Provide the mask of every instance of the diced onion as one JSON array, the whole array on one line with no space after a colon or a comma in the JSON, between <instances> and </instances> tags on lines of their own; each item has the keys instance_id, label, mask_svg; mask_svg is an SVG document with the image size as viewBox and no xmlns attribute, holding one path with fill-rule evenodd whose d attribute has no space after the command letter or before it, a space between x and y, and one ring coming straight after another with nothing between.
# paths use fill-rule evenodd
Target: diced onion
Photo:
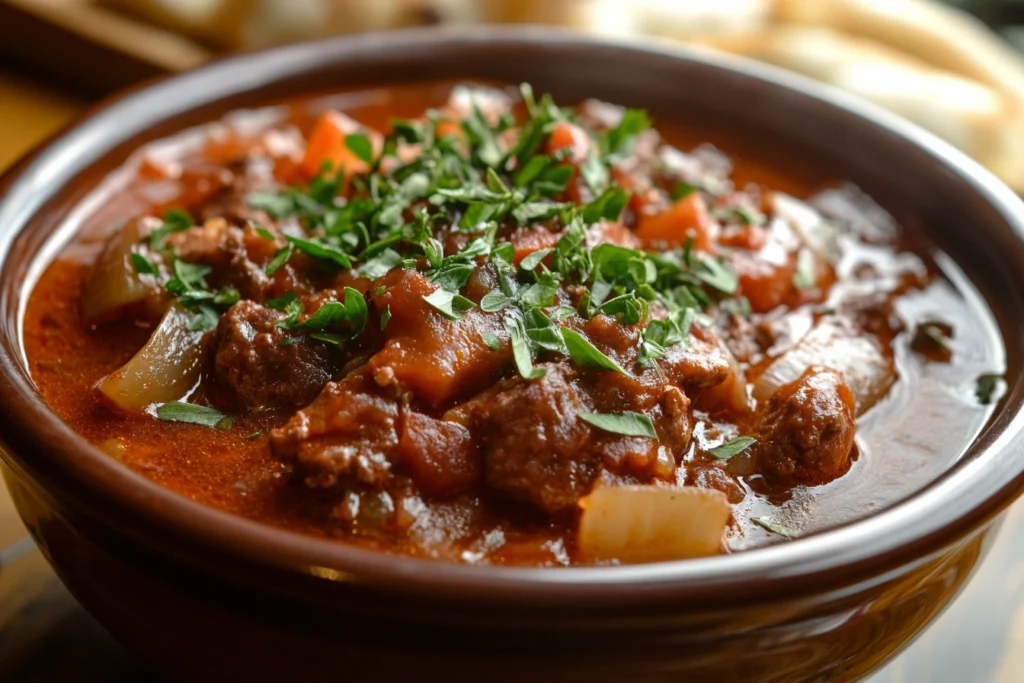
<instances>
[{"instance_id":1,"label":"diced onion","mask_svg":"<svg viewBox=\"0 0 1024 683\"><path fill-rule=\"evenodd\" d=\"M162 311L160 291L156 278L150 275L139 275L131 261L131 256L147 228L160 224L160 220L151 217L132 220L120 231L111 237L89 274L84 284L81 299L81 310L86 322L95 322L112 317L120 310L133 306L152 307L144 312L157 317Z\"/></svg>"},{"instance_id":2,"label":"diced onion","mask_svg":"<svg viewBox=\"0 0 1024 683\"><path fill-rule=\"evenodd\" d=\"M722 540L731 512L727 497L717 490L694 487L672 488L652 486L604 486L596 489L579 503L583 510L579 526L578 549L590 561L619 561L625 563L668 561L714 555L721 552Z\"/></svg>"},{"instance_id":3,"label":"diced onion","mask_svg":"<svg viewBox=\"0 0 1024 683\"><path fill-rule=\"evenodd\" d=\"M146 344L123 366L103 379L98 386L99 391L117 408L130 413L142 412L152 404L178 400L186 395L197 383L201 369L201 340L204 332L188 329L193 315L177 304L173 304L168 310Z\"/></svg>"},{"instance_id":4,"label":"diced onion","mask_svg":"<svg viewBox=\"0 0 1024 683\"><path fill-rule=\"evenodd\" d=\"M809 205L784 193L775 192L771 194L771 201L773 214L787 223L807 246L820 258L835 265L842 255L836 227L828 221L816 210Z\"/></svg>"},{"instance_id":5,"label":"diced onion","mask_svg":"<svg viewBox=\"0 0 1024 683\"><path fill-rule=\"evenodd\" d=\"M839 371L855 396L858 416L866 411L887 393L895 379L895 374L891 364L877 345L870 338L852 335L834 322L826 321L816 326L794 346L782 354L771 363L755 382L753 394L760 401L769 398L776 389L799 378L808 367L815 365L827 367Z\"/></svg>"}]
</instances>

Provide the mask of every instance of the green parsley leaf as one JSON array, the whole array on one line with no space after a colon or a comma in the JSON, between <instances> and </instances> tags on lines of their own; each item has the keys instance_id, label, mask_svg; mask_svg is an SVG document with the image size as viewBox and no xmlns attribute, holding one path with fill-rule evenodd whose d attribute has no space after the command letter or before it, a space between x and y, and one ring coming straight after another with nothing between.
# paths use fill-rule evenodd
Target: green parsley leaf
<instances>
[{"instance_id":1,"label":"green parsley leaf","mask_svg":"<svg viewBox=\"0 0 1024 683\"><path fill-rule=\"evenodd\" d=\"M199 305L197 314L189 321L188 328L193 331L204 331L216 327L219 321L219 314L215 309L207 305Z\"/></svg>"},{"instance_id":2,"label":"green parsley leaf","mask_svg":"<svg viewBox=\"0 0 1024 683\"><path fill-rule=\"evenodd\" d=\"M738 436L723 444L708 451L711 455L720 460L727 460L742 452L758 441L756 439L748 436Z\"/></svg>"},{"instance_id":3,"label":"green parsley leaf","mask_svg":"<svg viewBox=\"0 0 1024 683\"><path fill-rule=\"evenodd\" d=\"M345 142L345 146L356 155L359 159L368 164L372 165L374 158L374 154L372 142L365 134L360 133L346 134Z\"/></svg>"},{"instance_id":4,"label":"green parsley leaf","mask_svg":"<svg viewBox=\"0 0 1024 683\"><path fill-rule=\"evenodd\" d=\"M975 394L979 403L983 405L991 405L996 397L997 391L1000 391L1005 382L1003 375L991 374L983 374L977 378Z\"/></svg>"},{"instance_id":5,"label":"green parsley leaf","mask_svg":"<svg viewBox=\"0 0 1024 683\"><path fill-rule=\"evenodd\" d=\"M521 377L528 380L537 379L546 375L546 368L534 367L532 353L523 326L522 320L510 316L505 318L505 323L510 335L515 365Z\"/></svg>"},{"instance_id":6,"label":"green parsley leaf","mask_svg":"<svg viewBox=\"0 0 1024 683\"><path fill-rule=\"evenodd\" d=\"M514 220L521 225L527 225L533 223L550 219L554 217L560 212L571 205L567 203L551 202L538 202L526 202L519 205L511 212Z\"/></svg>"},{"instance_id":7,"label":"green parsley leaf","mask_svg":"<svg viewBox=\"0 0 1024 683\"><path fill-rule=\"evenodd\" d=\"M337 247L320 241L308 240L286 235L286 239L301 251L317 258L329 260L333 262L342 268L351 268L351 262L347 254Z\"/></svg>"},{"instance_id":8,"label":"green parsley leaf","mask_svg":"<svg viewBox=\"0 0 1024 683\"><path fill-rule=\"evenodd\" d=\"M380 327L381 331L385 330L389 321L391 317L390 305L387 304L381 314L380 323Z\"/></svg>"},{"instance_id":9,"label":"green parsley leaf","mask_svg":"<svg viewBox=\"0 0 1024 683\"><path fill-rule=\"evenodd\" d=\"M555 321L559 321L571 317L577 313L576 309L570 306L560 305L553 310L550 315L550 318Z\"/></svg>"},{"instance_id":10,"label":"green parsley leaf","mask_svg":"<svg viewBox=\"0 0 1024 683\"><path fill-rule=\"evenodd\" d=\"M520 268L527 271L532 271L554 250L550 248L545 248L533 252L524 257L520 263Z\"/></svg>"},{"instance_id":11,"label":"green parsley leaf","mask_svg":"<svg viewBox=\"0 0 1024 683\"><path fill-rule=\"evenodd\" d=\"M605 189L609 182L610 176L609 169L597 154L590 153L579 169L581 176L594 193L602 193Z\"/></svg>"},{"instance_id":12,"label":"green parsley leaf","mask_svg":"<svg viewBox=\"0 0 1024 683\"><path fill-rule=\"evenodd\" d=\"M549 273L541 276L538 281L520 290L518 294L518 301L526 307L546 306L554 305L554 298L559 288L559 284L556 278Z\"/></svg>"},{"instance_id":13,"label":"green parsley leaf","mask_svg":"<svg viewBox=\"0 0 1024 683\"><path fill-rule=\"evenodd\" d=\"M271 276L287 263L294 251L294 247L291 243L277 251L265 267L265 271L266 275Z\"/></svg>"},{"instance_id":14,"label":"green parsley leaf","mask_svg":"<svg viewBox=\"0 0 1024 683\"><path fill-rule=\"evenodd\" d=\"M443 288L439 288L431 294L423 297L425 301L441 313L446 317L452 320L458 320L462 318L466 311L470 310L474 305L472 301L452 291Z\"/></svg>"},{"instance_id":15,"label":"green parsley leaf","mask_svg":"<svg viewBox=\"0 0 1024 683\"><path fill-rule=\"evenodd\" d=\"M143 275L159 275L159 270L153 262L141 253L131 252L130 259L133 267L138 274Z\"/></svg>"},{"instance_id":16,"label":"green parsley leaf","mask_svg":"<svg viewBox=\"0 0 1024 683\"><path fill-rule=\"evenodd\" d=\"M563 326L561 334L570 356L576 364L582 367L590 367L613 371L628 376L630 375L614 361L599 350L589 341L577 332Z\"/></svg>"},{"instance_id":17,"label":"green parsley leaf","mask_svg":"<svg viewBox=\"0 0 1024 683\"><path fill-rule=\"evenodd\" d=\"M612 222L617 221L628 203L631 195L628 191L618 187L610 187L596 199L583 207L581 215L585 223L590 224L596 223L603 219Z\"/></svg>"},{"instance_id":18,"label":"green parsley leaf","mask_svg":"<svg viewBox=\"0 0 1024 683\"><path fill-rule=\"evenodd\" d=\"M580 418L597 428L607 432L629 436L645 437L657 439L658 437L651 419L646 415L639 413L628 411L621 414L581 413Z\"/></svg>"},{"instance_id":19,"label":"green parsley leaf","mask_svg":"<svg viewBox=\"0 0 1024 683\"><path fill-rule=\"evenodd\" d=\"M457 293L468 281L475 269L474 265L455 261L451 261L442 265L430 273L429 279L445 289Z\"/></svg>"},{"instance_id":20,"label":"green parsley leaf","mask_svg":"<svg viewBox=\"0 0 1024 683\"><path fill-rule=\"evenodd\" d=\"M287 192L261 191L248 194L246 200L250 207L254 209L264 211L274 219L281 219L294 213L296 208L292 193Z\"/></svg>"},{"instance_id":21,"label":"green parsley leaf","mask_svg":"<svg viewBox=\"0 0 1024 683\"><path fill-rule=\"evenodd\" d=\"M257 439L263 435L262 429L257 431L253 432L246 436L246 440L252 441Z\"/></svg>"},{"instance_id":22,"label":"green parsley leaf","mask_svg":"<svg viewBox=\"0 0 1024 683\"><path fill-rule=\"evenodd\" d=\"M181 209L172 208L166 211L162 218L163 224L151 232L149 237L150 245L155 249L162 249L165 238L170 234L177 232L183 231L195 225L195 221L189 213Z\"/></svg>"},{"instance_id":23,"label":"green parsley leaf","mask_svg":"<svg viewBox=\"0 0 1024 683\"><path fill-rule=\"evenodd\" d=\"M798 532L788 526L765 517L751 518L751 522L765 529L770 532L792 539L797 537Z\"/></svg>"},{"instance_id":24,"label":"green parsley leaf","mask_svg":"<svg viewBox=\"0 0 1024 683\"><path fill-rule=\"evenodd\" d=\"M695 187L695 186L685 182L681 182L676 185L671 194L672 201L677 201L684 198L699 188Z\"/></svg>"},{"instance_id":25,"label":"green parsley leaf","mask_svg":"<svg viewBox=\"0 0 1024 683\"><path fill-rule=\"evenodd\" d=\"M623 159L632 154L637 138L641 133L651 127L651 120L646 111L638 109L627 109L618 124L612 129L605 132L600 141L603 153L616 159Z\"/></svg>"},{"instance_id":26,"label":"green parsley leaf","mask_svg":"<svg viewBox=\"0 0 1024 683\"><path fill-rule=\"evenodd\" d=\"M297 296L295 290L291 290L280 297L275 298L265 301L266 306L275 310L285 310L288 305L297 300Z\"/></svg>"},{"instance_id":27,"label":"green parsley leaf","mask_svg":"<svg viewBox=\"0 0 1024 683\"><path fill-rule=\"evenodd\" d=\"M500 349L500 341L495 333L491 331L483 331L481 335L482 340L488 348L495 351Z\"/></svg>"},{"instance_id":28,"label":"green parsley leaf","mask_svg":"<svg viewBox=\"0 0 1024 683\"><path fill-rule=\"evenodd\" d=\"M501 310L511 305L513 301L499 290L493 290L484 295L480 302L480 308L485 312L493 312Z\"/></svg>"},{"instance_id":29,"label":"green parsley leaf","mask_svg":"<svg viewBox=\"0 0 1024 683\"><path fill-rule=\"evenodd\" d=\"M390 248L385 248L383 251L369 259L357 268L357 274L361 277L370 280L375 280L385 275L402 261L402 256L397 252Z\"/></svg>"},{"instance_id":30,"label":"green parsley leaf","mask_svg":"<svg viewBox=\"0 0 1024 683\"><path fill-rule=\"evenodd\" d=\"M723 293L729 295L733 294L738 287L739 283L737 275L721 261L706 254L700 254L700 262L693 272L702 282Z\"/></svg>"},{"instance_id":31,"label":"green parsley leaf","mask_svg":"<svg viewBox=\"0 0 1024 683\"><path fill-rule=\"evenodd\" d=\"M539 308L533 308L526 311L523 316L523 328L527 337L534 346L547 350L562 353L568 352L560 333L560 328L554 324L550 318Z\"/></svg>"},{"instance_id":32,"label":"green parsley leaf","mask_svg":"<svg viewBox=\"0 0 1024 683\"><path fill-rule=\"evenodd\" d=\"M225 430L229 429L233 422L233 418L229 417L210 407L182 402L172 402L159 405L156 409L156 415L160 420L193 424Z\"/></svg>"}]
</instances>

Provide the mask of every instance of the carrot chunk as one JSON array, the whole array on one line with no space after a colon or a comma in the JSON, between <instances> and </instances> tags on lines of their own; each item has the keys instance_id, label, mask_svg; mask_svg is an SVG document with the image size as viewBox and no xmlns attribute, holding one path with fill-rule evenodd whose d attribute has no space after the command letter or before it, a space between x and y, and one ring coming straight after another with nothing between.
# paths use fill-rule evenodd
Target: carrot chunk
<instances>
[{"instance_id":1,"label":"carrot chunk","mask_svg":"<svg viewBox=\"0 0 1024 683\"><path fill-rule=\"evenodd\" d=\"M655 214L642 214L639 218L636 235L646 246L677 247L685 243L688 238L692 238L695 249L709 252L713 251L713 240L717 225L710 214L705 200L700 192L692 192L677 201L665 211Z\"/></svg>"},{"instance_id":2,"label":"carrot chunk","mask_svg":"<svg viewBox=\"0 0 1024 683\"><path fill-rule=\"evenodd\" d=\"M309 136L305 155L299 167L302 174L310 178L316 176L328 161L335 170L344 170L346 174L359 174L369 170L369 165L355 154L346 144L346 137L352 133L362 132L368 136L373 144L375 151L380 149L381 143L379 134L363 130L359 123L339 112L331 110L323 113L317 120Z\"/></svg>"}]
</instances>

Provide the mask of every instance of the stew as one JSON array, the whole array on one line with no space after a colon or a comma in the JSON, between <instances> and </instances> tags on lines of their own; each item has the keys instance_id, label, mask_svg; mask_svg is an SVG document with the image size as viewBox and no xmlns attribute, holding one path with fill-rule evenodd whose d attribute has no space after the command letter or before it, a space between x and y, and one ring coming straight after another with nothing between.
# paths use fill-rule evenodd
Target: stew
<instances>
[{"instance_id":1,"label":"stew","mask_svg":"<svg viewBox=\"0 0 1024 683\"><path fill-rule=\"evenodd\" d=\"M192 499L271 524L384 551L463 562L547 566L682 559L779 542L864 516L915 491L951 465L983 426L1000 391L1003 355L991 316L956 264L927 240L912 214L900 223L866 194L775 142L701 123L653 125L649 113L592 100L567 109L529 89L469 84L429 84L329 95L248 111L143 147L92 194L92 211L34 288L25 317L25 343L33 374L44 397L71 426L125 466Z\"/></svg>"}]
</instances>

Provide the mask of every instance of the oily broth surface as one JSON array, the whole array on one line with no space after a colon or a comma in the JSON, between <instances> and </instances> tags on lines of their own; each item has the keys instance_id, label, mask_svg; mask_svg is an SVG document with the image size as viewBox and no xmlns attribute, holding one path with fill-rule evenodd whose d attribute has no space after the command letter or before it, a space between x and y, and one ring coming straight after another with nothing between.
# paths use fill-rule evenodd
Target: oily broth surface
<instances>
[{"instance_id":1,"label":"oily broth surface","mask_svg":"<svg viewBox=\"0 0 1024 683\"><path fill-rule=\"evenodd\" d=\"M285 119L305 129L317 111L336 106L372 128L385 128L392 117L411 117L443 102L452 84L446 83L328 95L259 110L238 112L198 134L192 130L136 153L126 168L131 172L112 178L94 191L105 196L98 210L87 218L32 291L26 315L25 340L31 371L44 397L70 426L136 472L193 500L270 524L316 535L326 534L321 523L334 503L298 489L282 464L270 455L266 440L255 436L279 425L285 418L244 417L228 432L113 414L96 401L95 382L127 361L148 337L152 329L124 321L89 329L78 316L78 300L87 269L108 236L132 216L173 206L181 201L184 188L175 181L147 176L142 161L145 154L169 161L196 153L196 144L212 130L251 136ZM910 331L916 319L943 319L955 325L952 363L925 363L909 349L909 330L894 340L899 378L888 396L858 420L858 457L847 474L825 487L798 487L785 496L769 499L750 490L734 511L737 522L728 536L728 547L737 550L780 540L748 520L765 515L803 533L833 526L873 513L915 492L950 467L976 437L993 410L972 400L977 375L1002 372L1003 352L991 318L981 298L952 261L923 241L920 254L944 275L902 299L896 310ZM416 517L408 538L398 544L358 528L343 535L347 543L429 557L501 564L562 565L572 562L572 529L566 524L547 522L513 507L472 499L441 503L422 503L407 511ZM703 122L683 124L655 121L665 140L685 151L710 142L733 159L735 184L757 183L804 199L832 179L825 169L774 144ZM860 259L878 256L853 249L845 257L851 267Z\"/></svg>"}]
</instances>

